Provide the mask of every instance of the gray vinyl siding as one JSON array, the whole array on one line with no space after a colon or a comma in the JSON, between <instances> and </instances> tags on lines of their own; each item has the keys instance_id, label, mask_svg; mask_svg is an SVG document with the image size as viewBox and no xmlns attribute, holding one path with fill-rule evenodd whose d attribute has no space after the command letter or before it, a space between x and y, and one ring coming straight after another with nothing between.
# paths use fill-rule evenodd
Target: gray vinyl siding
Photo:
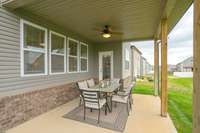
<instances>
[{"instance_id":1,"label":"gray vinyl siding","mask_svg":"<svg viewBox=\"0 0 200 133\"><path fill-rule=\"evenodd\" d=\"M94 76L93 64L94 58L94 45L81 39L79 40L77 36L75 39L76 39L83 42L88 44L89 54L89 60L88 58L89 64L89 69L88 67L89 72L79 73L74 73L68 74L70 73L55 75L36 76L28 77L21 77L20 72L20 17L15 15L12 13L4 9L0 8L0 92L6 92L16 90L21 90L25 89L26 90L39 89L65 84L76 81L89 78ZM53 30L57 32L61 31L61 34L65 34L68 38L69 33L68 35L66 31L58 30L60 29L55 27L57 26L51 27L47 26L48 30ZM48 24L43 23L40 25L44 26L45 25L50 25ZM39 22L36 24L40 24Z\"/></svg>"}]
</instances>

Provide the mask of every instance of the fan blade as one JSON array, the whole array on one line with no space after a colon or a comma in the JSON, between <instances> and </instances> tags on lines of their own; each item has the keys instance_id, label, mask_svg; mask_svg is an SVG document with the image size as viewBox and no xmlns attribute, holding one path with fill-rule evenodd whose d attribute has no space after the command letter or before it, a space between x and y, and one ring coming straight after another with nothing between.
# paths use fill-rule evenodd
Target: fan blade
<instances>
[{"instance_id":1,"label":"fan blade","mask_svg":"<svg viewBox=\"0 0 200 133\"><path fill-rule=\"evenodd\" d=\"M100 28L93 28L94 31L102 32L102 29Z\"/></svg>"},{"instance_id":2,"label":"fan blade","mask_svg":"<svg viewBox=\"0 0 200 133\"><path fill-rule=\"evenodd\" d=\"M118 35L123 35L123 32L112 31L111 34Z\"/></svg>"}]
</instances>

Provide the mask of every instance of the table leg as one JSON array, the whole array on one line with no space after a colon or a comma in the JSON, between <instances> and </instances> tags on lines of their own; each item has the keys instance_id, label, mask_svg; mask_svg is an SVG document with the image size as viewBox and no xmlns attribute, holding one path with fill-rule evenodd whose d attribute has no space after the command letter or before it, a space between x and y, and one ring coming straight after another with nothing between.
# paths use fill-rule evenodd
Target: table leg
<instances>
[{"instance_id":1,"label":"table leg","mask_svg":"<svg viewBox=\"0 0 200 133\"><path fill-rule=\"evenodd\" d=\"M112 108L111 110L112 106L110 109L108 102L108 94L106 92L106 100L108 107L109 112L112 112ZM112 105L112 100L111 102L111 107Z\"/></svg>"},{"instance_id":2,"label":"table leg","mask_svg":"<svg viewBox=\"0 0 200 133\"><path fill-rule=\"evenodd\" d=\"M111 113L112 111L112 96L110 97L111 107Z\"/></svg>"}]
</instances>

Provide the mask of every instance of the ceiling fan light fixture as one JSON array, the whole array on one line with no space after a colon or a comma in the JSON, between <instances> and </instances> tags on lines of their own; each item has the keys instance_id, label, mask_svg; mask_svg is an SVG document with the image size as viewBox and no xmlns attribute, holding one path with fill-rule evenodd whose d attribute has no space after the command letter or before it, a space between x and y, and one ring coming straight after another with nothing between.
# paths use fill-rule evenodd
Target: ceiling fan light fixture
<instances>
[{"instance_id":1,"label":"ceiling fan light fixture","mask_svg":"<svg viewBox=\"0 0 200 133\"><path fill-rule=\"evenodd\" d=\"M111 34L109 33L104 33L101 35L105 38L110 38L111 36Z\"/></svg>"}]
</instances>

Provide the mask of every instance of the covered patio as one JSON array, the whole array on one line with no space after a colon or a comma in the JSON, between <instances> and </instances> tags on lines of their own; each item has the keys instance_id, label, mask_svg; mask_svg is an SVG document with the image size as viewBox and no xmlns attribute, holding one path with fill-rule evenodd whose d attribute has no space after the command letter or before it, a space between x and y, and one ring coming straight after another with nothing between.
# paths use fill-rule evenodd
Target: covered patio
<instances>
[{"instance_id":1,"label":"covered patio","mask_svg":"<svg viewBox=\"0 0 200 133\"><path fill-rule=\"evenodd\" d=\"M78 105L78 99L76 99L55 109L37 117L19 126L14 128L7 131L7 133L36 133L34 132L41 133L53 133L57 132L62 133L70 132L79 133L87 133L90 131L97 133L117 133L117 132L103 128L98 127L64 118L62 116L73 109L74 108ZM146 95L141 95L135 94L137 95L133 95L134 99L134 108L131 113L128 119L124 133L150 133L148 132L155 133L176 133L176 130L170 118L171 117L168 117L164 118L160 117L160 101L159 97L155 97Z\"/></svg>"},{"instance_id":2,"label":"covered patio","mask_svg":"<svg viewBox=\"0 0 200 133\"><path fill-rule=\"evenodd\" d=\"M167 36L186 11L192 5L192 0L125 0L121 1L115 0L101 0L97 1L87 0L57 0L1 0L3 7L1 11L9 17L2 16L8 20L3 22L14 26L9 29L11 33L15 30L15 36L14 41L21 53L17 53L17 57L21 57L17 71L13 75L10 70L11 78L8 76L2 77L3 81L0 85L2 97L6 96L11 101L15 101L14 95L29 93L23 96L27 101L36 100L31 102L32 108L27 110L29 102L25 103L22 114L18 109L13 115L21 117L19 121L14 118L9 118L12 120L2 123L2 128L9 129L7 133L19 133L46 132L50 133L59 132L73 132L82 133L90 131L101 132L115 132L110 130L105 129L62 118L63 115L72 110L78 105L78 99L76 98L79 94L74 88L75 83L82 80L93 78L99 81L104 79L104 75L111 79L120 77L122 86L125 88L134 80L134 64L132 63L131 42L149 40L154 40L154 53L155 62L154 67L155 97L151 96L133 95L134 99L133 109L128 119L124 133L129 133L133 132L140 133L150 132L157 133L163 132L170 133L177 132L167 112L167 56ZM46 45L45 49L44 74L39 77L32 75L27 75L23 69L25 68L24 61L26 51L32 51L28 48L24 48L24 34L22 32L29 23L33 27L38 27L43 30L46 36L45 41ZM51 66L52 64L51 55L47 56L51 51L48 45L51 40L51 32L64 38L65 49L66 53L58 54L64 57L64 63L63 73L52 74ZM198 72L200 55L195 50L195 66L196 76L194 73L194 88L195 92L194 99L194 129L193 133L198 133L200 128L198 107L200 107L199 102L199 70ZM195 26L198 27L195 32L195 48L199 50L199 38L198 40L199 30L199 1L195 0L194 4L196 16ZM109 61L110 68L107 73L103 73L102 59L101 52L105 55L111 57ZM73 48L69 47L70 41L77 43L77 49L74 55L69 52ZM86 56L81 56L81 45L87 46ZM161 49L161 75L159 75L159 46ZM42 89L44 89L45 100L40 94ZM161 83L161 89L160 98L158 95L158 90ZM111 26L109 30L101 29L107 26ZM46 92L45 88L50 88L51 93ZM52 89L61 89L58 93ZM109 33L108 39L103 35ZM56 98L51 96L56 92ZM8 126L3 124L13 122ZM10 107L5 108L9 110L14 109ZM161 76L161 82L159 82L159 76ZM70 65L75 63L75 67ZM19 48L18 43L22 44ZM127 56L126 52L131 54ZM49 101L48 96L52 98ZM82 62L85 66L80 65ZM3 30L7 30L6 26ZM34 94L29 92L34 91ZM67 46L65 45L67 39ZM6 101L4 100L6 106Z\"/></svg>"}]
</instances>

